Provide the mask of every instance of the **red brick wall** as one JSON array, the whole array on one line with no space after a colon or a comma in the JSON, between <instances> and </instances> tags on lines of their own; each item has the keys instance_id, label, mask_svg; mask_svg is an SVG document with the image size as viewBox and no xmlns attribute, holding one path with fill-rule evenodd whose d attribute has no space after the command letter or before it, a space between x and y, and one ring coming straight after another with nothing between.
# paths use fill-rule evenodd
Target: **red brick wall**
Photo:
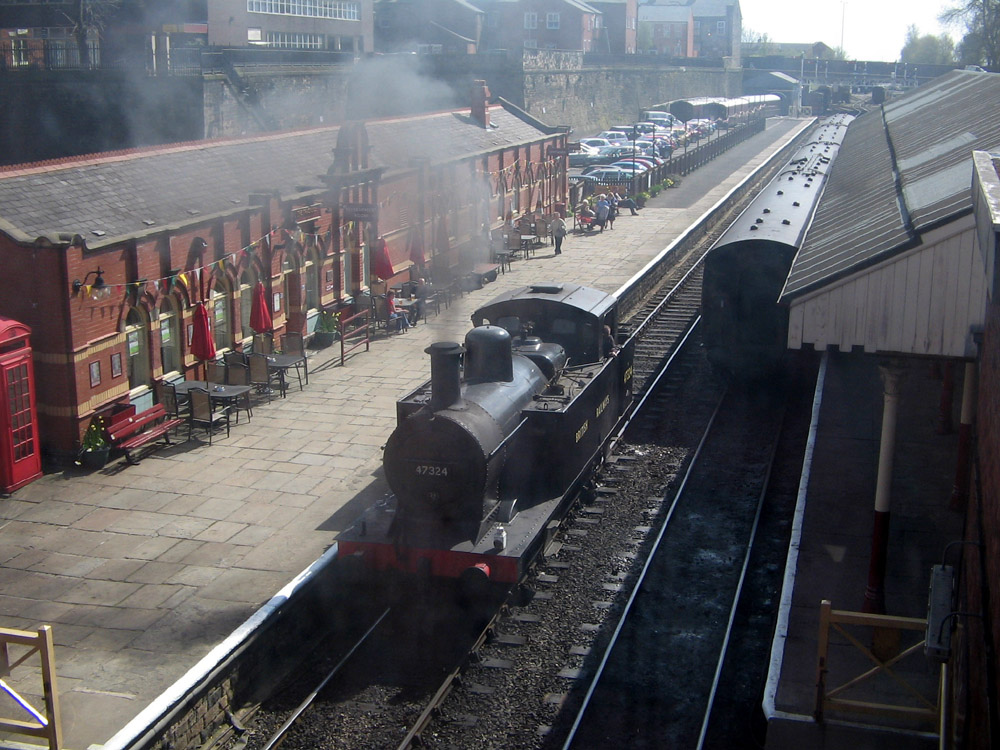
<instances>
[{"instance_id":1,"label":"red brick wall","mask_svg":"<svg viewBox=\"0 0 1000 750\"><path fill-rule=\"evenodd\" d=\"M988 715L986 701L988 690L987 670L992 670L994 687L1000 674L1000 661L995 650L1000 643L1000 305L995 300L989 308L979 366L979 397L976 417L978 485L973 480L967 515L966 541L982 542L982 548L967 545L964 549L964 579L963 594L966 600L961 609L974 613L984 613L984 618L962 618L968 644L967 663L961 665L969 679L964 681L969 707L966 727L967 747L986 747L988 743ZM992 663L988 662L984 645L984 625L990 629L994 647ZM986 593L983 597L981 565L985 568Z\"/></svg>"}]
</instances>

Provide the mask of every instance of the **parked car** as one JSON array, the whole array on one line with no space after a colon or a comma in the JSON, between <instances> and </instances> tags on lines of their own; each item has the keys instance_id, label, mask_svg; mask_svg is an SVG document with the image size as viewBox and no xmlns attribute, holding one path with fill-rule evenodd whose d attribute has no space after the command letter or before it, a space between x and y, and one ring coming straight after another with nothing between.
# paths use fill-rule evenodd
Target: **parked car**
<instances>
[{"instance_id":1,"label":"parked car","mask_svg":"<svg viewBox=\"0 0 1000 750\"><path fill-rule=\"evenodd\" d=\"M614 167L623 171L630 175L637 175L649 170L649 166L636 161L619 161L607 166L609 168Z\"/></svg>"},{"instance_id":2,"label":"parked car","mask_svg":"<svg viewBox=\"0 0 1000 750\"><path fill-rule=\"evenodd\" d=\"M587 175L596 171L603 170L608 170L619 169L619 171L625 171L620 169L621 168L605 164L601 164L597 165L592 165L587 167L582 170L581 174Z\"/></svg>"},{"instance_id":3,"label":"parked car","mask_svg":"<svg viewBox=\"0 0 1000 750\"><path fill-rule=\"evenodd\" d=\"M607 131L603 131L597 134L596 138L604 138L613 143L623 144L627 142L628 138L625 132L616 130L609 130Z\"/></svg>"},{"instance_id":4,"label":"parked car","mask_svg":"<svg viewBox=\"0 0 1000 750\"><path fill-rule=\"evenodd\" d=\"M614 145L611 141L605 138L599 138L595 137L593 138L586 138L579 141L582 146L586 146L598 149L602 147Z\"/></svg>"},{"instance_id":5,"label":"parked car","mask_svg":"<svg viewBox=\"0 0 1000 750\"><path fill-rule=\"evenodd\" d=\"M599 163L606 164L631 155L632 151L631 146L608 146L598 150L597 158L595 163Z\"/></svg>"},{"instance_id":6,"label":"parked car","mask_svg":"<svg viewBox=\"0 0 1000 750\"><path fill-rule=\"evenodd\" d=\"M569 153L569 167L582 167L594 164L598 158L598 148L581 147L579 151Z\"/></svg>"},{"instance_id":7,"label":"parked car","mask_svg":"<svg viewBox=\"0 0 1000 750\"><path fill-rule=\"evenodd\" d=\"M600 184L616 184L625 183L630 180L632 175L628 172L618 169L601 168L580 176L579 177L584 180Z\"/></svg>"}]
</instances>

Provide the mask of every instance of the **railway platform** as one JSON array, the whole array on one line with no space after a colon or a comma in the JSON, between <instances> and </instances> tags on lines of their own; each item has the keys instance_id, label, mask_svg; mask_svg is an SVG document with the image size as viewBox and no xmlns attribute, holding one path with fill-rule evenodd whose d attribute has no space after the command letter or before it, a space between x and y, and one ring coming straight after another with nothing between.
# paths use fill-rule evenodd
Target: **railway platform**
<instances>
[{"instance_id":1,"label":"railway platform","mask_svg":"<svg viewBox=\"0 0 1000 750\"><path fill-rule=\"evenodd\" d=\"M164 695L179 690L185 675L211 661L223 640L267 616L270 600L331 549L339 533L387 490L381 472L381 449L395 424L395 399L429 377L429 362L423 351L433 341L463 341L472 311L498 294L535 281L568 279L613 293L806 125L807 120L769 120L768 129L692 174L677 189L665 191L635 216L622 215L612 230L568 237L558 258L550 245L517 263L483 289L464 295L404 334L376 337L369 352L355 352L341 367L339 346L309 352L310 385L255 408L252 420L233 425L231 436L206 443L194 441L161 448L131 467L120 460L95 473L75 470L49 474L0 501L0 626L32 631L47 623L53 628L64 745L74 750L127 747ZM24 666L4 679L36 705L41 705L38 671Z\"/></svg>"},{"instance_id":2,"label":"railway platform","mask_svg":"<svg viewBox=\"0 0 1000 750\"><path fill-rule=\"evenodd\" d=\"M884 618L868 618L865 605L872 549L873 515L882 423L883 389L878 358L863 353L827 353L813 405L813 422L798 495L792 538L763 703L769 750L809 747L844 748L938 748L933 706L938 703L940 664L926 656L921 645L925 632L919 621L926 617L932 565L958 563L959 546L947 551L949 543L963 539L964 508L949 507L956 473L957 432L938 433L942 381L928 360L909 360L902 367L884 590ZM822 675L819 668L825 599L830 603L828 617L842 620L830 629ZM820 692L835 700L817 701Z\"/></svg>"}]
</instances>

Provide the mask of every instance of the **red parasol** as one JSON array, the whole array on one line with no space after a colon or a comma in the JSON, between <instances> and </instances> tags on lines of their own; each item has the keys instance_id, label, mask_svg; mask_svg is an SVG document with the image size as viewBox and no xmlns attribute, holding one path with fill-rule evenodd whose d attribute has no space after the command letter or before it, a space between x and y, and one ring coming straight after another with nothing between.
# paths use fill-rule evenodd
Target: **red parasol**
<instances>
[{"instance_id":1,"label":"red parasol","mask_svg":"<svg viewBox=\"0 0 1000 750\"><path fill-rule=\"evenodd\" d=\"M258 281L253 290L252 304L250 316L250 326L253 331L258 334L273 331L273 322L271 313L268 307L263 283Z\"/></svg>"},{"instance_id":2,"label":"red parasol","mask_svg":"<svg viewBox=\"0 0 1000 750\"><path fill-rule=\"evenodd\" d=\"M395 274L389 255L386 242L381 237L374 243L373 250L373 271L374 275L383 280L387 280L394 276Z\"/></svg>"},{"instance_id":3,"label":"red parasol","mask_svg":"<svg viewBox=\"0 0 1000 750\"><path fill-rule=\"evenodd\" d=\"M436 228L435 247L438 253L446 253L450 251L450 243L447 219L446 215L441 215L438 220Z\"/></svg>"},{"instance_id":4,"label":"red parasol","mask_svg":"<svg viewBox=\"0 0 1000 750\"><path fill-rule=\"evenodd\" d=\"M216 349L210 328L207 310L203 303L198 303L194 310L191 346L191 352L198 360L205 361L214 359L216 355Z\"/></svg>"},{"instance_id":5,"label":"red parasol","mask_svg":"<svg viewBox=\"0 0 1000 750\"><path fill-rule=\"evenodd\" d=\"M409 258L416 266L421 267L425 264L425 260L422 231L412 227L409 234Z\"/></svg>"}]
</instances>

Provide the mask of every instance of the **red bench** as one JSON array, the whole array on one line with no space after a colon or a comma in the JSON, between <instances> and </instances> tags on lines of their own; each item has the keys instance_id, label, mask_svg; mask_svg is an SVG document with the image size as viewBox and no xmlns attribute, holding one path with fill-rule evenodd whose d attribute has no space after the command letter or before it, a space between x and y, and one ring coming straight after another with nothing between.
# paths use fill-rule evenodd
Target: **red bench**
<instances>
[{"instance_id":1,"label":"red bench","mask_svg":"<svg viewBox=\"0 0 1000 750\"><path fill-rule=\"evenodd\" d=\"M112 416L106 431L112 447L123 450L128 463L133 465L139 462L132 457L131 451L162 438L170 445L169 431L185 423L179 418L169 419L163 404L158 404L140 413L136 413L134 405Z\"/></svg>"}]
</instances>

